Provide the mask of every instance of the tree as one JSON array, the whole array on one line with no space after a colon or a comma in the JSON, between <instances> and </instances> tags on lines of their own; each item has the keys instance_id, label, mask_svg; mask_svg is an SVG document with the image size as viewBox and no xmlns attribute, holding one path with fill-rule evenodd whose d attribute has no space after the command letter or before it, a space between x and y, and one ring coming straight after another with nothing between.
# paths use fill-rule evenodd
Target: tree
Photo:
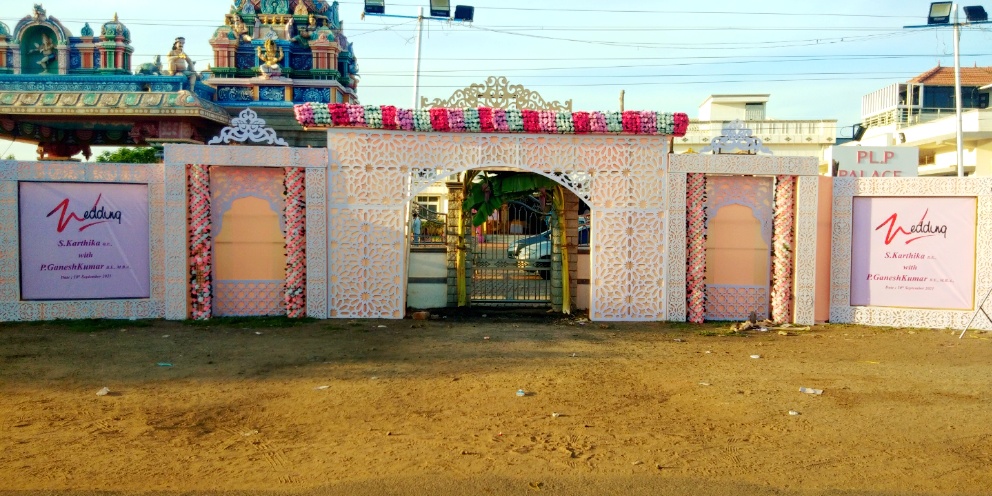
<instances>
[{"instance_id":1,"label":"tree","mask_svg":"<svg viewBox=\"0 0 992 496\"><path fill-rule=\"evenodd\" d=\"M121 163L157 163L160 161L156 154L155 148L151 147L139 147L137 148L120 148L114 151L106 151L100 154L96 159L97 162Z\"/></svg>"}]
</instances>

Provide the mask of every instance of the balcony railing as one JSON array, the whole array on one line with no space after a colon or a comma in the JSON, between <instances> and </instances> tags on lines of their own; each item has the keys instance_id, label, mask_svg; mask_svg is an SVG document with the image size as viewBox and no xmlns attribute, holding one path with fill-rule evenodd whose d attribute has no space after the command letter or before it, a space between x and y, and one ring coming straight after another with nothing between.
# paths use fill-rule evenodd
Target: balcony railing
<instances>
[{"instance_id":1,"label":"balcony railing","mask_svg":"<svg viewBox=\"0 0 992 496\"><path fill-rule=\"evenodd\" d=\"M763 140L767 143L834 143L837 131L837 123L833 120L765 120L763 121L744 121L745 127L751 129L754 136ZM684 142L709 142L712 138L722 136L725 121L691 121Z\"/></svg>"},{"instance_id":2,"label":"balcony railing","mask_svg":"<svg viewBox=\"0 0 992 496\"><path fill-rule=\"evenodd\" d=\"M434 248L446 245L446 214L437 212L426 207L416 202L412 202L412 211L417 212L421 220L421 234L419 238L419 242L411 245L414 248Z\"/></svg>"}]
</instances>

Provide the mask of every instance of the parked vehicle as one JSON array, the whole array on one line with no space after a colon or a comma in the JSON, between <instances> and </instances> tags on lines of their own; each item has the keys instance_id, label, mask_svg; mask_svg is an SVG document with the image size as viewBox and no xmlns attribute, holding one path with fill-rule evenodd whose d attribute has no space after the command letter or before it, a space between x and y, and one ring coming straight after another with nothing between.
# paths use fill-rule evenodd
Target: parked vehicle
<instances>
[{"instance_id":1,"label":"parked vehicle","mask_svg":"<svg viewBox=\"0 0 992 496\"><path fill-rule=\"evenodd\" d=\"M515 257L510 255L510 258L516 258L518 266L528 272L536 272L544 279L550 279L551 267L551 257L552 249L550 237L550 231L547 231L548 237L539 241L528 244L519 249ZM591 233L589 226L583 225L578 230L579 244L588 244ZM546 233L541 234L530 238L536 238Z\"/></svg>"},{"instance_id":2,"label":"parked vehicle","mask_svg":"<svg viewBox=\"0 0 992 496\"><path fill-rule=\"evenodd\" d=\"M541 233L514 241L508 244L507 253L507 257L511 259L517 258L519 253L524 247L550 240L551 232L550 229Z\"/></svg>"}]
</instances>

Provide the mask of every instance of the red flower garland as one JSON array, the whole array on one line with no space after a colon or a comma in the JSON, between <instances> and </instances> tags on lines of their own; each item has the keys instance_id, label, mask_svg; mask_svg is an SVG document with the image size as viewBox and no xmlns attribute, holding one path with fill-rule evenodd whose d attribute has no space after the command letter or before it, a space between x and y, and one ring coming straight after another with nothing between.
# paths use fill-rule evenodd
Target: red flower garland
<instances>
[{"instance_id":1,"label":"red flower garland","mask_svg":"<svg viewBox=\"0 0 992 496\"><path fill-rule=\"evenodd\" d=\"M381 106L382 114L382 119L384 129L394 130L398 128L397 121L397 110L395 106Z\"/></svg>"},{"instance_id":2,"label":"red flower garland","mask_svg":"<svg viewBox=\"0 0 992 496\"><path fill-rule=\"evenodd\" d=\"M623 132L631 134L639 134L642 132L641 125L641 114L637 111L625 111L622 115L622 120Z\"/></svg>"},{"instance_id":3,"label":"red flower garland","mask_svg":"<svg viewBox=\"0 0 992 496\"><path fill-rule=\"evenodd\" d=\"M588 112L573 112L574 129L576 134L584 134L590 132L590 116Z\"/></svg>"},{"instance_id":4,"label":"red flower garland","mask_svg":"<svg viewBox=\"0 0 992 496\"><path fill-rule=\"evenodd\" d=\"M521 114L523 123L524 131L528 133L541 133L539 114L538 111L525 109L520 112Z\"/></svg>"},{"instance_id":5,"label":"red flower garland","mask_svg":"<svg viewBox=\"0 0 992 496\"><path fill-rule=\"evenodd\" d=\"M448 120L448 109L442 108L433 108L429 110L432 127L436 131L445 132L450 130L450 126Z\"/></svg>"},{"instance_id":6,"label":"red flower garland","mask_svg":"<svg viewBox=\"0 0 992 496\"><path fill-rule=\"evenodd\" d=\"M482 132L495 132L495 126L493 117L492 108L483 107L478 108L480 124Z\"/></svg>"},{"instance_id":7,"label":"red flower garland","mask_svg":"<svg viewBox=\"0 0 992 496\"><path fill-rule=\"evenodd\" d=\"M350 118L346 104L340 103L332 104L327 106L331 116L331 118L335 126L346 126L350 124Z\"/></svg>"},{"instance_id":8,"label":"red flower garland","mask_svg":"<svg viewBox=\"0 0 992 496\"><path fill-rule=\"evenodd\" d=\"M678 136L684 136L688 129L689 123L689 118L687 114L683 113L675 113L673 117L674 124L673 135Z\"/></svg>"}]
</instances>

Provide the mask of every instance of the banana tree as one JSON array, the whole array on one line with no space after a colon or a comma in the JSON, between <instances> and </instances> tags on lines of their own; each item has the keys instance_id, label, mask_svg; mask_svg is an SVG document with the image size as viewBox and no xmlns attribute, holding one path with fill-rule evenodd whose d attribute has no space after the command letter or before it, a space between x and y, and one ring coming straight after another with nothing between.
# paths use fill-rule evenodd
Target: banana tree
<instances>
[{"instance_id":1,"label":"banana tree","mask_svg":"<svg viewBox=\"0 0 992 496\"><path fill-rule=\"evenodd\" d=\"M560 244L563 268L562 273L563 299L562 312L570 314L570 286L568 276L568 258L567 239L563 234L565 227L564 205L565 191L563 187L553 180L537 174L514 172L488 172L478 174L466 181L465 199L463 203L463 212L471 217L473 227L483 225L488 218L504 204L537 194L541 202L542 211L546 204L550 203L552 218L557 222L554 242ZM462 301L461 292L465 290L465 285L460 282L464 277L464 270L459 268L459 300Z\"/></svg>"}]
</instances>

